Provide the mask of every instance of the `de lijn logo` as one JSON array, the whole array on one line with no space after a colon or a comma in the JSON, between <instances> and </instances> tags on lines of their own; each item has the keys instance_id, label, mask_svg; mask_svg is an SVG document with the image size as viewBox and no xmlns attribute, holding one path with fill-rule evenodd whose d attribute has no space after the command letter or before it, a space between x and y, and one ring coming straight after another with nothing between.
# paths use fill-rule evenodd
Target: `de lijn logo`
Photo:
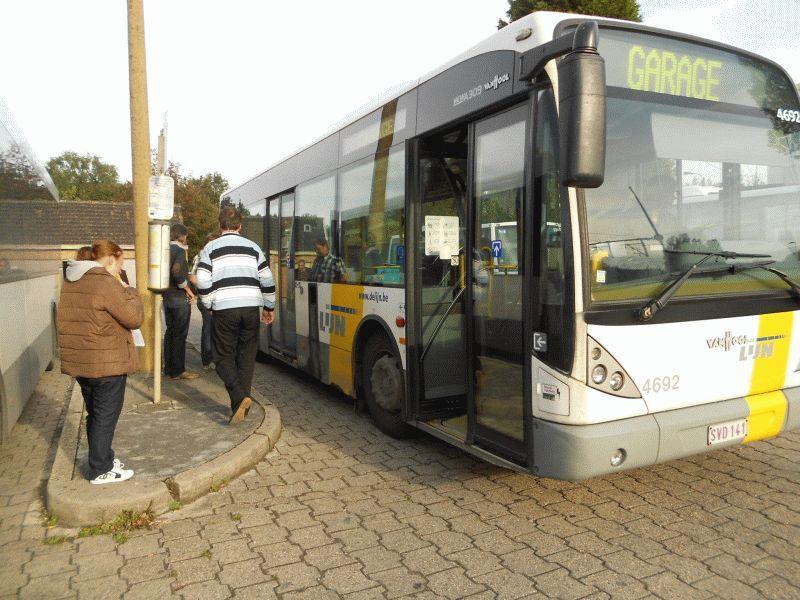
<instances>
[{"instance_id":1,"label":"de lijn logo","mask_svg":"<svg viewBox=\"0 0 800 600\"><path fill-rule=\"evenodd\" d=\"M714 350L730 351L736 349L739 351L739 361L745 361L772 357L774 350L774 345L777 340L785 339L785 335L766 336L755 338L751 338L745 335L734 335L729 330L722 336L706 339L707 344L709 349Z\"/></svg>"}]
</instances>

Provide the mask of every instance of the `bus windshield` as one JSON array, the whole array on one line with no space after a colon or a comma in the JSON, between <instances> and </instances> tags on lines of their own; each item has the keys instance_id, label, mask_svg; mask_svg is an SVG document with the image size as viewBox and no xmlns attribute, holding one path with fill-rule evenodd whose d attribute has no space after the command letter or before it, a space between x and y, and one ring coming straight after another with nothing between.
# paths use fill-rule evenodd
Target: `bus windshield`
<instances>
[{"instance_id":1,"label":"bus windshield","mask_svg":"<svg viewBox=\"0 0 800 600\"><path fill-rule=\"evenodd\" d=\"M596 302L639 300L656 296L675 276L703 258L702 252L731 252L766 255L772 266L796 280L800 279L800 104L792 83L778 68L750 57L669 38L617 30L602 31L600 51L606 60L608 89L606 174L603 186L585 191L591 299ZM741 272L691 278L676 294L682 296L773 292L791 289L778 276L760 268ZM747 262L720 257L704 261L704 267L716 262Z\"/></svg>"}]
</instances>

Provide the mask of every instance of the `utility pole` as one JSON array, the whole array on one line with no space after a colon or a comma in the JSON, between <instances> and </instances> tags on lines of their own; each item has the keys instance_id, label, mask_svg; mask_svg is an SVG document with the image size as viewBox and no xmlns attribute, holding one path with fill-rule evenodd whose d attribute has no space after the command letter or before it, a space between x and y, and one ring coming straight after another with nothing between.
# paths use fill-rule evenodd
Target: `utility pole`
<instances>
[{"instance_id":1,"label":"utility pole","mask_svg":"<svg viewBox=\"0 0 800 600\"><path fill-rule=\"evenodd\" d=\"M162 353L162 344L158 343L154 345L154 369L153 404L159 404L161 399L161 375ZM166 132L167 126L165 113L163 126L158 137L157 166L157 175L161 176L165 174L166 152ZM155 316L154 321L154 340L162 340L161 325L161 312L163 299L161 293L153 293L153 300L154 310Z\"/></svg>"},{"instance_id":2,"label":"utility pole","mask_svg":"<svg viewBox=\"0 0 800 600\"><path fill-rule=\"evenodd\" d=\"M153 296L148 290L148 198L149 178L151 173L148 104L147 90L143 0L127 0L128 14L129 66L132 162L132 182L133 186L135 258L136 268L136 287L142 299L144 310L144 322L141 329L146 345L140 349L140 357L141 369L146 372L153 372L154 356L153 320L154 316Z\"/></svg>"}]
</instances>

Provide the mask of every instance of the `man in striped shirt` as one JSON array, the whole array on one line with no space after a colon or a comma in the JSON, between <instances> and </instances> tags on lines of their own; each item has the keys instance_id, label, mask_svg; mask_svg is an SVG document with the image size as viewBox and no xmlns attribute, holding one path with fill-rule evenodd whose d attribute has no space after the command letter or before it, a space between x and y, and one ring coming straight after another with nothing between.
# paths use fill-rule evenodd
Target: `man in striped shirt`
<instances>
[{"instance_id":1,"label":"man in striped shirt","mask_svg":"<svg viewBox=\"0 0 800 600\"><path fill-rule=\"evenodd\" d=\"M220 236L210 242L201 250L196 273L198 291L205 307L211 310L213 319L212 342L216 371L224 383L230 397L232 413L230 424L241 422L246 416L252 403L250 395L256 354L258 350L259 323L272 324L275 298L275 283L264 254L257 244L240 235L242 220L239 211L228 205L220 211Z\"/></svg>"}]
</instances>

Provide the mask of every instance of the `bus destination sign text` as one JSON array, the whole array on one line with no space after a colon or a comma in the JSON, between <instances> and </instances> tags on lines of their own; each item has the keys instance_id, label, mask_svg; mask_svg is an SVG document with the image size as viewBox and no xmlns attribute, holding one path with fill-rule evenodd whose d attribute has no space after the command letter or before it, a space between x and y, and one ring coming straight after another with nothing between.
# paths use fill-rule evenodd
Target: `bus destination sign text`
<instances>
[{"instance_id":1,"label":"bus destination sign text","mask_svg":"<svg viewBox=\"0 0 800 600\"><path fill-rule=\"evenodd\" d=\"M628 58L627 85L631 89L713 101L719 101L720 72L724 66L721 61L638 45L630 47Z\"/></svg>"}]
</instances>

